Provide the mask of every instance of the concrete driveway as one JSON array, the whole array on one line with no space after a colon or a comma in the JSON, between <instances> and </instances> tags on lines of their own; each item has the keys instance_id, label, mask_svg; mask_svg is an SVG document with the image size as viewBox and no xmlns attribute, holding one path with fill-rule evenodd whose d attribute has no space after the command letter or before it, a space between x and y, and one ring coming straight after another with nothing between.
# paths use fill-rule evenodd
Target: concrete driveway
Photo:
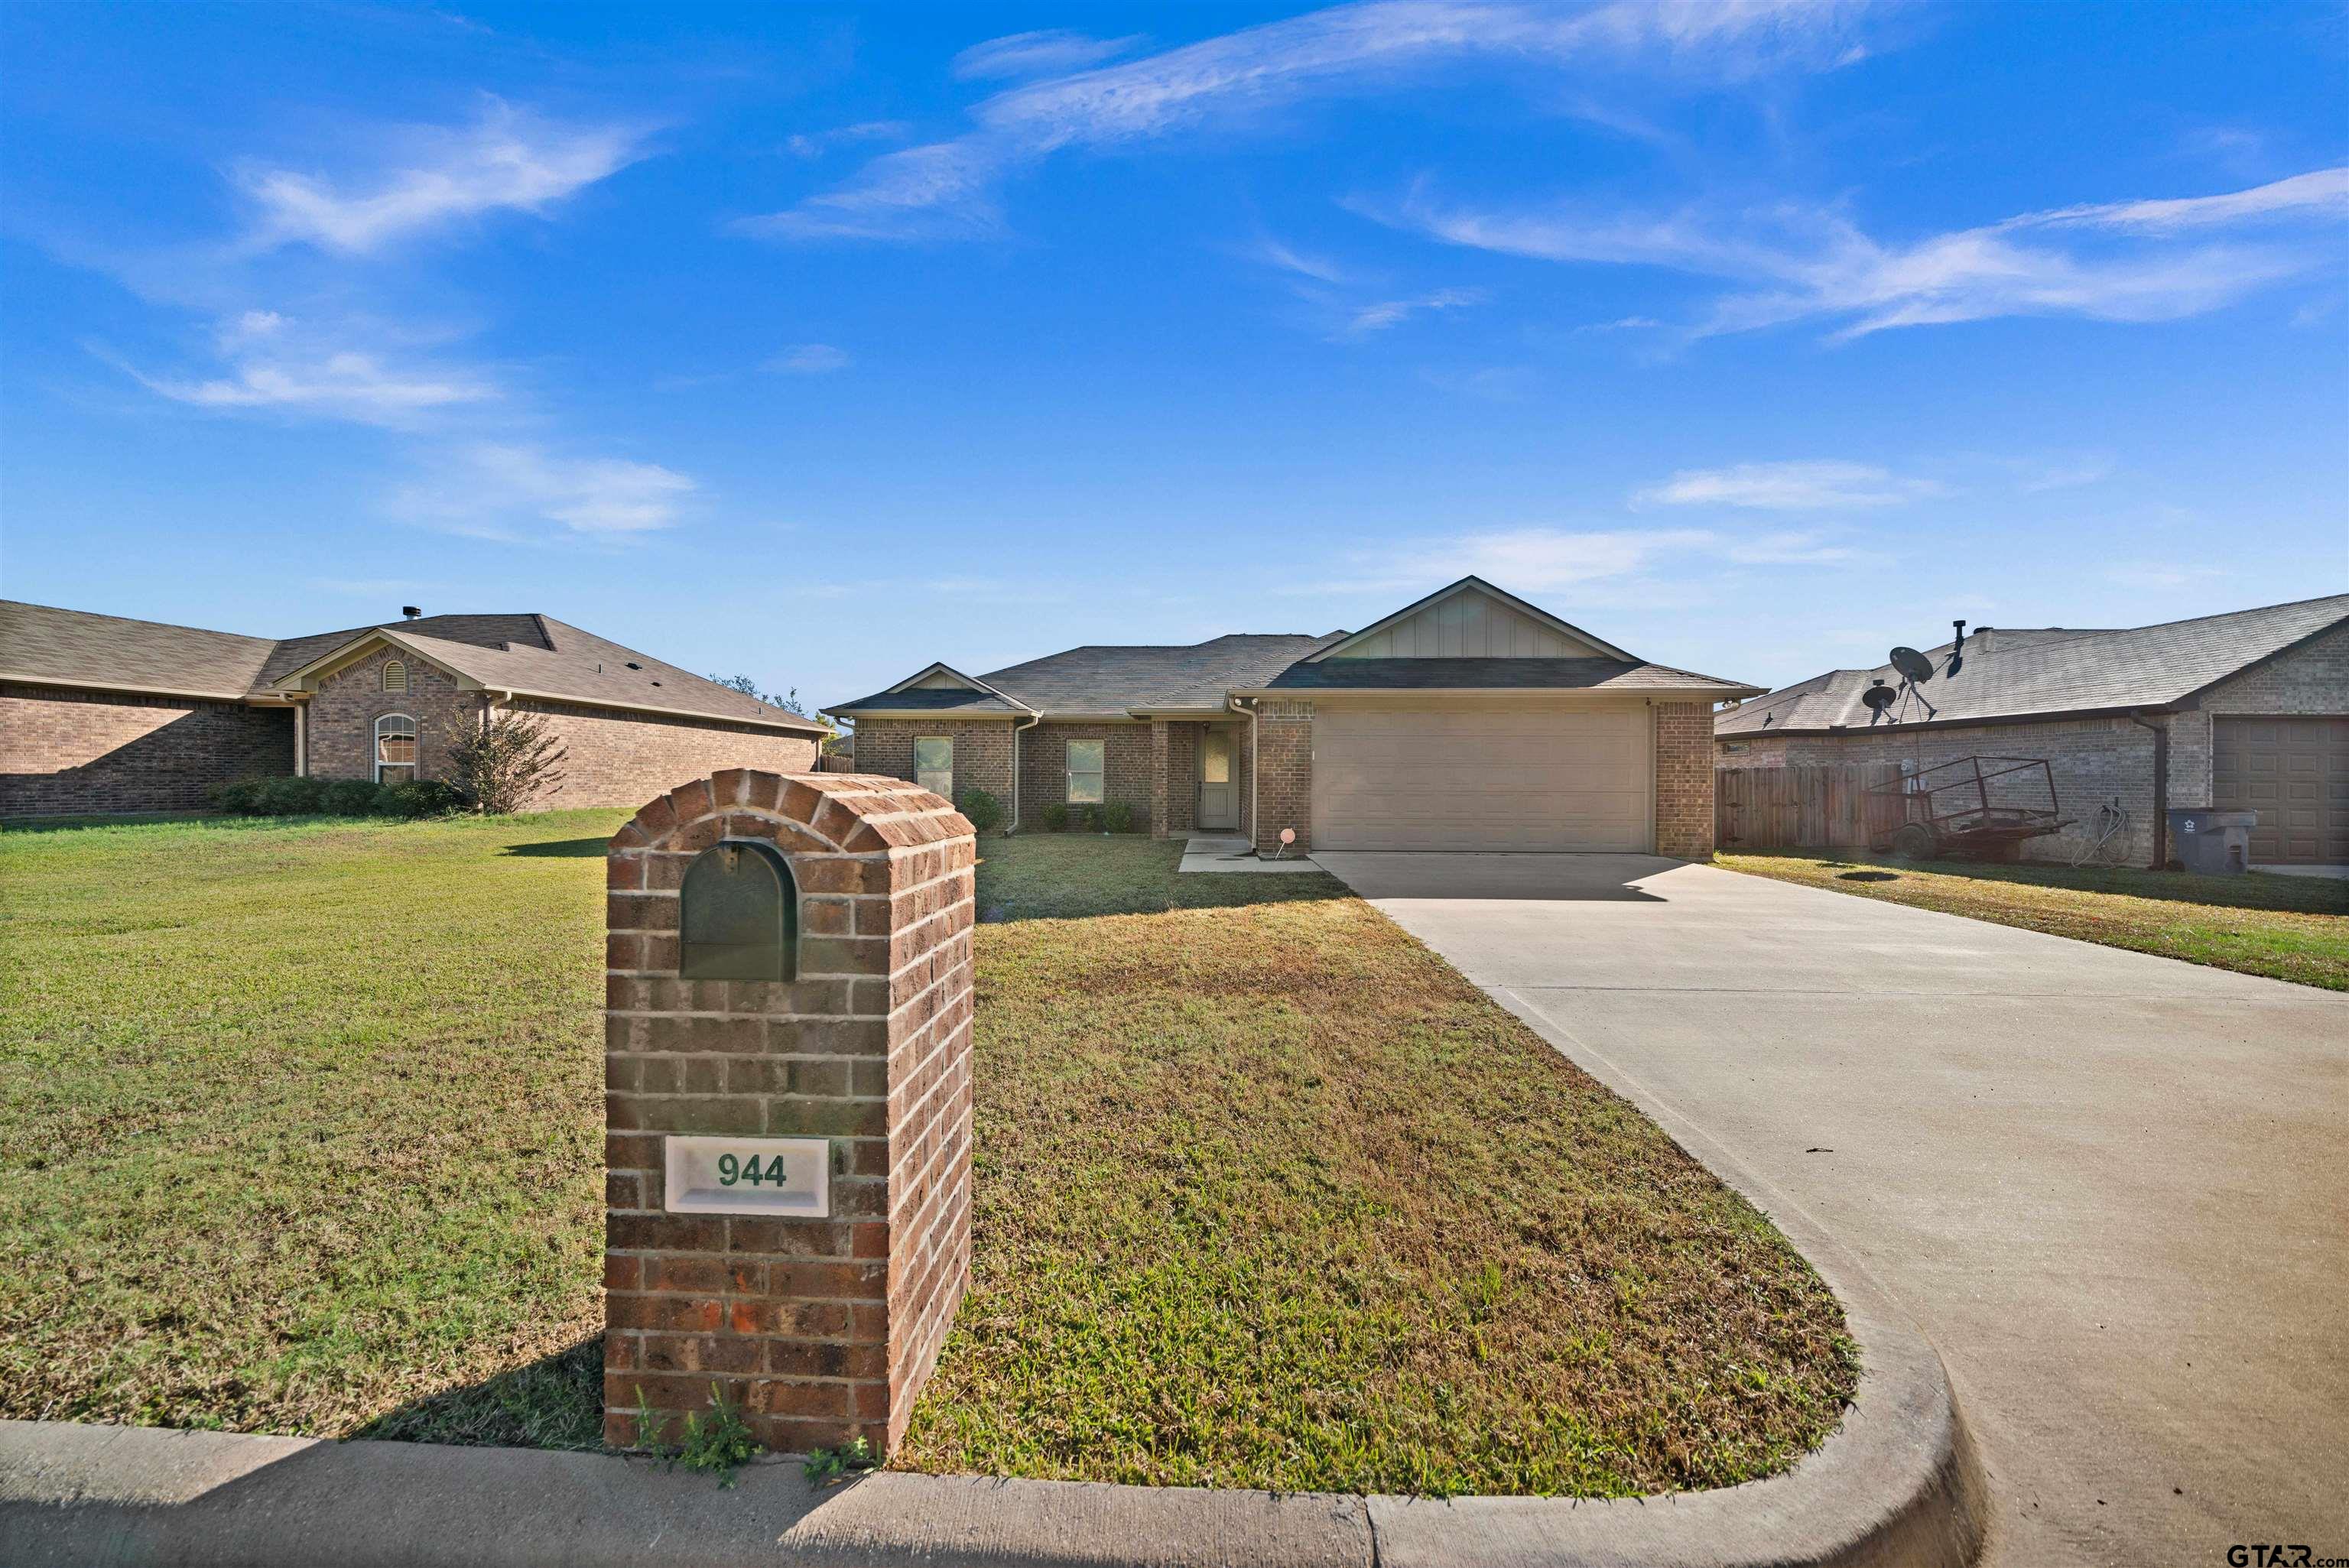
<instances>
[{"instance_id":1,"label":"concrete driveway","mask_svg":"<svg viewBox=\"0 0 2349 1568\"><path fill-rule=\"evenodd\" d=\"M1910 1313L1941 1352L1990 1477L1995 1517L1987 1561L2001 1563L2220 1563L2235 1542L2310 1543L2316 1556L2349 1557L2349 996L1652 857L1320 853L1315 858L1601 1078L1656 1111L1705 1159L1740 1172L1771 1208L1796 1207L1839 1239Z\"/></svg>"}]
</instances>

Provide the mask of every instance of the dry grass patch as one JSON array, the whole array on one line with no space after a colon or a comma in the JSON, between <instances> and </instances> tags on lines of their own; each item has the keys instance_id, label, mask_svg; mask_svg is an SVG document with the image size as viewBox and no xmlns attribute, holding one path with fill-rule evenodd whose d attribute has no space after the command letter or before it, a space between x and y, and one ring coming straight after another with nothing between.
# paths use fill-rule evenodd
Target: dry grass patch
<instances>
[{"instance_id":1,"label":"dry grass patch","mask_svg":"<svg viewBox=\"0 0 2349 1568\"><path fill-rule=\"evenodd\" d=\"M1729 869L2324 988L2349 989L2349 882L2269 874L2214 876L2117 868L1945 861L1922 864L1866 855L1785 851L1718 855L1716 863Z\"/></svg>"},{"instance_id":2,"label":"dry grass patch","mask_svg":"<svg viewBox=\"0 0 2349 1568\"><path fill-rule=\"evenodd\" d=\"M1185 877L1172 898L1222 897L1237 908L1008 923L981 931L975 1279L899 1463L911 1468L1138 1482L1308 1490L1611 1494L1729 1484L1781 1468L1832 1429L1855 1377L1838 1309L1815 1275L1769 1224L1627 1105L1579 1072L1407 934L1325 878ZM1174 846L1095 841L1095 882L1136 882ZM1070 855L1050 841L988 847L980 903L1028 880L1027 854Z\"/></svg>"}]
</instances>

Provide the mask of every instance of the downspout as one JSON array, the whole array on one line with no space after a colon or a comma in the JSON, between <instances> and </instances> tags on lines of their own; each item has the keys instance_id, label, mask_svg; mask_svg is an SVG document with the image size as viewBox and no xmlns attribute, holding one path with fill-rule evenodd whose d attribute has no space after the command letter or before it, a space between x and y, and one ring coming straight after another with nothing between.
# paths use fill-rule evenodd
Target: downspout
<instances>
[{"instance_id":1,"label":"downspout","mask_svg":"<svg viewBox=\"0 0 2349 1568\"><path fill-rule=\"evenodd\" d=\"M2152 853L2150 870L2158 871L2165 869L2168 861L2167 846L2168 771L2169 735L2167 726L2147 723L2133 709L2128 717L2131 722L2153 733Z\"/></svg>"},{"instance_id":2,"label":"downspout","mask_svg":"<svg viewBox=\"0 0 2349 1568\"><path fill-rule=\"evenodd\" d=\"M1019 736L1023 730L1033 727L1042 722L1043 716L1040 711L1024 724L1016 722L1011 727L1010 763L1012 777L1012 807L1010 820L1005 830L1006 836L1016 834L1020 823L1021 779Z\"/></svg>"},{"instance_id":3,"label":"downspout","mask_svg":"<svg viewBox=\"0 0 2349 1568\"><path fill-rule=\"evenodd\" d=\"M1237 697L1226 695L1226 711L1246 712L1249 721L1249 738L1247 755L1250 785L1247 831L1251 853L1257 852L1260 831L1258 802L1261 759L1257 743L1257 719L1252 698L1246 706Z\"/></svg>"}]
</instances>

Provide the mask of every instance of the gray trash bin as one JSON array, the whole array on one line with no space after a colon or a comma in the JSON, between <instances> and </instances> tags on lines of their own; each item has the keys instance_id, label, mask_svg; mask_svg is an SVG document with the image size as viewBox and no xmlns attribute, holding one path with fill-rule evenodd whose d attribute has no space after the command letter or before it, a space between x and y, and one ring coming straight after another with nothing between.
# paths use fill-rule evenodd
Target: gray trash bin
<instances>
[{"instance_id":1,"label":"gray trash bin","mask_svg":"<svg viewBox=\"0 0 2349 1568\"><path fill-rule=\"evenodd\" d=\"M2215 874L2239 873L2249 870L2249 837L2259 818L2256 811L2202 809L2171 809L2168 813L2169 853L2187 872Z\"/></svg>"}]
</instances>

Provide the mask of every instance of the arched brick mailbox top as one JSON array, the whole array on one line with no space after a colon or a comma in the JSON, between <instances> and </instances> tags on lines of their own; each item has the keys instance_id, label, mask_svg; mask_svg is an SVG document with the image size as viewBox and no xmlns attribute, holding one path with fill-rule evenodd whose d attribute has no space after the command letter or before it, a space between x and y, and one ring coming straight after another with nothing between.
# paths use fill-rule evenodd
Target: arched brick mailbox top
<instances>
[{"instance_id":1,"label":"arched brick mailbox top","mask_svg":"<svg viewBox=\"0 0 2349 1568\"><path fill-rule=\"evenodd\" d=\"M860 1437L893 1448L958 1302L968 1263L974 830L946 799L913 783L883 777L724 770L650 801L611 840L607 853L605 1431L616 1445L675 1439L677 1418L708 1406L714 1383L772 1449L802 1453ZM681 887L698 857L728 841L771 845L782 855L796 900L795 959L789 980L688 978L681 972ZM829 1182L803 1215L709 1205L698 1177L672 1198L668 1158L748 1156L753 1145L804 1149ZM665 1425L661 1434L636 1430L639 1398Z\"/></svg>"}]
</instances>

